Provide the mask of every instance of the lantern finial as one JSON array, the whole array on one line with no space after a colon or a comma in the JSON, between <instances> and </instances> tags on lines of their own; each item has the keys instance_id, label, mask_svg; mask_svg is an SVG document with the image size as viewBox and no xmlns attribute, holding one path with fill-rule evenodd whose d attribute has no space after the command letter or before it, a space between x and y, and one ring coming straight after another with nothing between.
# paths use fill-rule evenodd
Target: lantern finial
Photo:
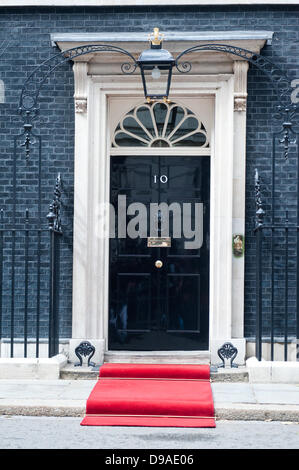
<instances>
[{"instance_id":1,"label":"lantern finial","mask_svg":"<svg viewBox=\"0 0 299 470\"><path fill-rule=\"evenodd\" d=\"M154 28L152 33L149 36L149 40L153 46L160 46L164 37L164 35L159 32L159 28Z\"/></svg>"}]
</instances>

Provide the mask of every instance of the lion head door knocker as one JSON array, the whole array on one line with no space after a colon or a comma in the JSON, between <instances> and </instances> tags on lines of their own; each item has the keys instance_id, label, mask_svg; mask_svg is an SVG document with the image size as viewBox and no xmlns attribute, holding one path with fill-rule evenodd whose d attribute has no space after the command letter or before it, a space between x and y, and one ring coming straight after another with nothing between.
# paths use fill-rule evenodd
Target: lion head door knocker
<instances>
[{"instance_id":1,"label":"lion head door knocker","mask_svg":"<svg viewBox=\"0 0 299 470\"><path fill-rule=\"evenodd\" d=\"M234 257L239 258L243 256L244 252L244 247L245 245L244 240L244 236L240 234L234 234L233 237L233 253Z\"/></svg>"},{"instance_id":2,"label":"lion head door knocker","mask_svg":"<svg viewBox=\"0 0 299 470\"><path fill-rule=\"evenodd\" d=\"M75 353L78 358L80 362L73 365L78 366L82 366L83 358L82 356L86 357L87 356L88 356L87 365L90 366L95 367L95 363L94 362L90 362L90 360L93 356L95 353L95 348L90 342L86 341L84 341L79 344L75 349Z\"/></svg>"}]
</instances>

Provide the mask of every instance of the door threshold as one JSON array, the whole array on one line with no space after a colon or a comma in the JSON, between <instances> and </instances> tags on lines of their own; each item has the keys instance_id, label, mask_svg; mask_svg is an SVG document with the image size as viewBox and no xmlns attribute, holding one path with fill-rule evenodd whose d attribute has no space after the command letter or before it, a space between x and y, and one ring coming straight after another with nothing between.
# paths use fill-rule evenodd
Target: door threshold
<instances>
[{"instance_id":1,"label":"door threshold","mask_svg":"<svg viewBox=\"0 0 299 470\"><path fill-rule=\"evenodd\" d=\"M104 362L111 363L130 363L167 364L210 364L211 355L209 350L189 351L127 351L107 351L104 355Z\"/></svg>"}]
</instances>

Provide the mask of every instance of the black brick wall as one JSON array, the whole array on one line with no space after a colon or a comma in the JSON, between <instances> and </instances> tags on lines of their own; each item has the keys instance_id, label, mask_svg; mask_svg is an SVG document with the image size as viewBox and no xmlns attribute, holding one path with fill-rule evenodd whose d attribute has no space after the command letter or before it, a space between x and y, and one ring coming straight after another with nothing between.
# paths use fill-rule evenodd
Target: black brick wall
<instances>
[{"instance_id":1,"label":"black brick wall","mask_svg":"<svg viewBox=\"0 0 299 470\"><path fill-rule=\"evenodd\" d=\"M13 137L22 132L21 121L17 114L19 94L25 80L31 70L56 52L50 45L50 33L61 32L151 31L155 25L163 31L271 30L275 32L272 46L265 46L262 53L287 71L291 78L299 78L299 7L292 6L233 7L178 7L56 8L0 8L0 41L3 53L0 58L0 77L6 84L6 104L0 104L0 153L1 157L0 190L1 205L4 209L4 222L11 222L12 204ZM72 236L73 188L74 113L73 104L73 75L70 64L63 64L51 77L43 87L40 102L40 119L36 123L35 132L42 135L43 154L42 175L42 209L45 217L52 194L58 170L62 175L64 188L63 201L63 227L61 283L61 335L69 337L71 333ZM245 333L248 337L254 334L255 316L255 242L252 232L254 221L254 193L253 180L255 167L259 167L267 206L269 191L265 189L271 180L271 153L275 96L271 84L260 72L250 67L248 86L248 94L246 221L246 284L245 307ZM36 216L37 162L37 150L33 151L25 174L24 148L17 151L17 221L22 226L24 210L28 206L33 221ZM280 217L283 206L280 201L289 200L293 207L289 216L294 222L295 212L294 202L297 196L297 186L294 176L296 169L296 156L292 154L287 167L281 165L278 182L278 190L284 190L284 196L279 198L278 208ZM19 312L16 318L17 331L22 334L22 284L23 268L21 262L19 268ZM9 313L9 272L5 273L7 307L5 311ZM42 281L47 286L46 260ZM6 318L3 324L6 332L9 327L9 322ZM32 286L36 280L32 273ZM278 165L283 157L278 155ZM45 241L45 257L48 243Z\"/></svg>"}]
</instances>

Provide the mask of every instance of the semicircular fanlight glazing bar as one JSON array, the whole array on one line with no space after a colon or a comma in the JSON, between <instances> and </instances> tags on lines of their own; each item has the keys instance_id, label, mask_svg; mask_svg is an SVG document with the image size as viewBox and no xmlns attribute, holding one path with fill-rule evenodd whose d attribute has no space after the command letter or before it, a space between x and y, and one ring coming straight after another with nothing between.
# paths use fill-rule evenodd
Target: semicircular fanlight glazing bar
<instances>
[{"instance_id":1,"label":"semicircular fanlight glazing bar","mask_svg":"<svg viewBox=\"0 0 299 470\"><path fill-rule=\"evenodd\" d=\"M153 118L152 120L152 114L150 111L150 107L147 105L143 105L135 108L133 114L136 120L139 124L140 126L148 136L151 141L153 137L152 133L146 128L146 127L139 118L137 114L142 108L144 108L148 110L148 113L151 118L153 125L154 128Z\"/></svg>"},{"instance_id":2,"label":"semicircular fanlight glazing bar","mask_svg":"<svg viewBox=\"0 0 299 470\"><path fill-rule=\"evenodd\" d=\"M162 136L165 138L169 138L169 136L166 136L167 131L169 127L169 122L171 113L173 114L175 110L182 109L184 109L183 108L175 103L170 106L168 104L168 110L164 125L163 132ZM180 124L182 117L178 123L177 126ZM176 120L176 117L175 118Z\"/></svg>"}]
</instances>

